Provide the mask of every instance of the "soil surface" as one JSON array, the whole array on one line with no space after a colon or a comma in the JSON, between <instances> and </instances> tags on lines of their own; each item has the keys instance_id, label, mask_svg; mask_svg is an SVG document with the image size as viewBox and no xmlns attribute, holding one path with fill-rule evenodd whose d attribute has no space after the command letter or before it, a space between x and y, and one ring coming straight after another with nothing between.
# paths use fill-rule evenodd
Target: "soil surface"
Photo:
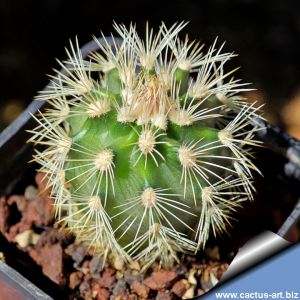
<instances>
[{"instance_id":1,"label":"soil surface","mask_svg":"<svg viewBox=\"0 0 300 300\"><path fill-rule=\"evenodd\" d=\"M0 202L0 230L9 244L15 245L17 256L21 251L27 254L39 267L45 276L56 284L57 290L47 291L54 299L91 299L103 300L108 299L123 300L130 299L155 299L159 300L180 299L189 299L207 292L219 281L235 254L234 250L227 249L226 254L220 254L219 247L215 245L208 247L206 251L197 256L181 255L180 262L176 264L170 269L161 269L157 263L152 264L150 268L144 273L140 272L140 266L137 262L128 266L118 259L112 260L104 265L101 258L93 255L92 250L81 244L76 243L74 237L64 229L54 225L53 201L46 189L43 173L37 173L35 179L36 185L27 186L23 195L12 195L6 199L2 198ZM4 253L7 258L9 264L9 253Z\"/></svg>"}]
</instances>

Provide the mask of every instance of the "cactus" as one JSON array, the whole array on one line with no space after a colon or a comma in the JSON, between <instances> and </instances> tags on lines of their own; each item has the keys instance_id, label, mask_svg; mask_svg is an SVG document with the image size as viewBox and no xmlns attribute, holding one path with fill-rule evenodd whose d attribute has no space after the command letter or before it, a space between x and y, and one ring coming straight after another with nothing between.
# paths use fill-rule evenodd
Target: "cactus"
<instances>
[{"instance_id":1,"label":"cactus","mask_svg":"<svg viewBox=\"0 0 300 300\"><path fill-rule=\"evenodd\" d=\"M235 53L221 53L223 46L216 48L216 40L204 55L200 43L177 37L186 23L177 23L168 29L162 22L157 35L146 25L145 41L138 35L134 25L128 26L113 24L121 39L112 38L112 44L103 35L101 43L95 38L100 50L83 59L77 40L67 51L68 61L58 62L64 71L56 71L47 90L40 92L36 99L49 101L47 108L34 117L38 123L29 140L37 145L33 160L41 165L41 171L45 173L54 198L57 219L74 233L78 240L89 244L105 260L108 256L119 257L129 263L135 259L146 268L157 259L162 266L168 267L176 260L178 252L195 252L204 248L210 235L216 236L226 232L237 209L242 206L244 201L253 198L253 171L258 171L252 160L253 156L252 147L261 144L255 138L255 133L259 128L254 121L260 117L259 109L238 94L248 90L247 85L232 77L234 71L224 72L224 64L234 57Z\"/></svg>"}]
</instances>

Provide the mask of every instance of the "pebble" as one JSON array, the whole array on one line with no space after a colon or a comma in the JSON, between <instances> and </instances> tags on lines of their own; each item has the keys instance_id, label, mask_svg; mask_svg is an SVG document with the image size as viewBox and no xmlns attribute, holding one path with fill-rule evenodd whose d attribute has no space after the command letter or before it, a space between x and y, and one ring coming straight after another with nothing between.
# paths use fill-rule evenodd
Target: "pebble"
<instances>
[{"instance_id":1,"label":"pebble","mask_svg":"<svg viewBox=\"0 0 300 300\"><path fill-rule=\"evenodd\" d=\"M25 214L26 223L31 224L33 224L39 227L44 226L46 226L53 223L54 218L54 214L53 201L49 195L45 195L44 197L38 197L28 203Z\"/></svg>"},{"instance_id":2,"label":"pebble","mask_svg":"<svg viewBox=\"0 0 300 300\"><path fill-rule=\"evenodd\" d=\"M83 276L83 274L81 272L77 271L76 272L72 272L69 277L69 286L71 289L75 289L81 282L81 280Z\"/></svg>"},{"instance_id":3,"label":"pebble","mask_svg":"<svg viewBox=\"0 0 300 300\"><path fill-rule=\"evenodd\" d=\"M201 276L201 281L200 279L202 289L206 292L212 288L213 286L210 278L211 268L212 267L207 267L203 272Z\"/></svg>"},{"instance_id":4,"label":"pebble","mask_svg":"<svg viewBox=\"0 0 300 300\"><path fill-rule=\"evenodd\" d=\"M206 293L201 289L199 288L197 291L197 296L201 296L202 295Z\"/></svg>"},{"instance_id":5,"label":"pebble","mask_svg":"<svg viewBox=\"0 0 300 300\"><path fill-rule=\"evenodd\" d=\"M126 294L127 290L127 285L124 279L119 279L114 286L113 291L112 290L113 295L122 297L122 295Z\"/></svg>"},{"instance_id":6,"label":"pebble","mask_svg":"<svg viewBox=\"0 0 300 300\"><path fill-rule=\"evenodd\" d=\"M92 288L93 292L93 298L99 300L108 300L109 298L109 293L107 289L102 287L98 284L96 284L98 283L94 284Z\"/></svg>"},{"instance_id":7,"label":"pebble","mask_svg":"<svg viewBox=\"0 0 300 300\"><path fill-rule=\"evenodd\" d=\"M218 280L215 275L211 272L210 275L210 280L213 286L215 286L218 282Z\"/></svg>"},{"instance_id":8,"label":"pebble","mask_svg":"<svg viewBox=\"0 0 300 300\"><path fill-rule=\"evenodd\" d=\"M79 291L82 298L86 300L90 300L93 299L93 290L92 292L91 287L89 283L89 282L83 281L80 285L79 287Z\"/></svg>"},{"instance_id":9,"label":"pebble","mask_svg":"<svg viewBox=\"0 0 300 300\"><path fill-rule=\"evenodd\" d=\"M129 270L125 270L124 274L124 278L125 282L129 284L130 285L131 285L133 281L139 281L141 282L144 278L143 274L139 273L141 274L131 274L133 273Z\"/></svg>"},{"instance_id":10,"label":"pebble","mask_svg":"<svg viewBox=\"0 0 300 300\"><path fill-rule=\"evenodd\" d=\"M133 261L129 266L130 269L137 270L139 271L141 268L140 269L140 265L137 261Z\"/></svg>"},{"instance_id":11,"label":"pebble","mask_svg":"<svg viewBox=\"0 0 300 300\"><path fill-rule=\"evenodd\" d=\"M188 282L193 285L196 285L197 284L197 280L196 280L195 276L194 276L197 271L196 269L191 269L189 272L188 278Z\"/></svg>"},{"instance_id":12,"label":"pebble","mask_svg":"<svg viewBox=\"0 0 300 300\"><path fill-rule=\"evenodd\" d=\"M98 293L97 296L97 300L108 300L109 298L109 291L108 293L107 289L103 288L101 288Z\"/></svg>"},{"instance_id":13,"label":"pebble","mask_svg":"<svg viewBox=\"0 0 300 300\"><path fill-rule=\"evenodd\" d=\"M76 268L78 269L85 275L89 273L90 269L89 270L90 261L88 260L84 260L83 264L82 262L82 267L80 268Z\"/></svg>"},{"instance_id":14,"label":"pebble","mask_svg":"<svg viewBox=\"0 0 300 300\"><path fill-rule=\"evenodd\" d=\"M194 297L194 287L189 288L187 291L186 291L182 297L182 299L190 299Z\"/></svg>"},{"instance_id":15,"label":"pebble","mask_svg":"<svg viewBox=\"0 0 300 300\"><path fill-rule=\"evenodd\" d=\"M91 260L89 264L90 272L93 278L100 278L100 272L102 271L103 267L103 261L101 257L99 256L94 256Z\"/></svg>"},{"instance_id":16,"label":"pebble","mask_svg":"<svg viewBox=\"0 0 300 300\"><path fill-rule=\"evenodd\" d=\"M177 295L177 296L181 298L187 290L189 287L190 286L187 280L186 279L182 279L182 280L176 282L173 286L171 290L171 292L172 292Z\"/></svg>"},{"instance_id":17,"label":"pebble","mask_svg":"<svg viewBox=\"0 0 300 300\"><path fill-rule=\"evenodd\" d=\"M37 264L41 265L43 273L47 276L53 281L59 285L65 285L65 280L63 274L63 249L59 243L53 244L47 243L41 247L37 247L34 251L29 252L31 256L37 263Z\"/></svg>"},{"instance_id":18,"label":"pebble","mask_svg":"<svg viewBox=\"0 0 300 300\"><path fill-rule=\"evenodd\" d=\"M118 256L115 256L113 261L113 265L115 269L121 271L123 268L124 270L124 259L123 261L122 257Z\"/></svg>"},{"instance_id":19,"label":"pebble","mask_svg":"<svg viewBox=\"0 0 300 300\"><path fill-rule=\"evenodd\" d=\"M72 257L72 258L75 263L75 267L78 267L83 260L85 256L86 249L82 245L72 244L65 249L65 253Z\"/></svg>"},{"instance_id":20,"label":"pebble","mask_svg":"<svg viewBox=\"0 0 300 300\"><path fill-rule=\"evenodd\" d=\"M24 248L28 246L29 245L36 245L39 239L40 235L32 231L34 230L25 230L24 232L20 233L15 236L14 241L22 248Z\"/></svg>"},{"instance_id":21,"label":"pebble","mask_svg":"<svg viewBox=\"0 0 300 300\"><path fill-rule=\"evenodd\" d=\"M165 288L170 285L173 281L173 280L177 278L177 273L173 271L163 270L159 270L161 271L156 272L142 282L150 288L157 291Z\"/></svg>"},{"instance_id":22,"label":"pebble","mask_svg":"<svg viewBox=\"0 0 300 300\"><path fill-rule=\"evenodd\" d=\"M37 188L36 188L32 185L30 185L26 187L24 194L26 200L30 201L35 200L38 196L38 192Z\"/></svg>"},{"instance_id":23,"label":"pebble","mask_svg":"<svg viewBox=\"0 0 300 300\"><path fill-rule=\"evenodd\" d=\"M170 300L174 299L173 295L168 291L159 291L157 294L156 298L154 299L157 300Z\"/></svg>"},{"instance_id":24,"label":"pebble","mask_svg":"<svg viewBox=\"0 0 300 300\"><path fill-rule=\"evenodd\" d=\"M119 279L123 278L124 277L124 273L121 271L117 271L116 274L116 278Z\"/></svg>"},{"instance_id":25,"label":"pebble","mask_svg":"<svg viewBox=\"0 0 300 300\"><path fill-rule=\"evenodd\" d=\"M142 283L138 281L133 281L130 287L132 291L142 298L147 298L150 290L149 287L148 287Z\"/></svg>"},{"instance_id":26,"label":"pebble","mask_svg":"<svg viewBox=\"0 0 300 300\"><path fill-rule=\"evenodd\" d=\"M101 287L109 288L115 283L116 279L115 275L115 270L111 268L106 268L103 273L99 280L97 281Z\"/></svg>"},{"instance_id":27,"label":"pebble","mask_svg":"<svg viewBox=\"0 0 300 300\"><path fill-rule=\"evenodd\" d=\"M187 269L186 266L185 266L181 264L177 264L174 269L174 270L179 276L183 276L187 273Z\"/></svg>"}]
</instances>

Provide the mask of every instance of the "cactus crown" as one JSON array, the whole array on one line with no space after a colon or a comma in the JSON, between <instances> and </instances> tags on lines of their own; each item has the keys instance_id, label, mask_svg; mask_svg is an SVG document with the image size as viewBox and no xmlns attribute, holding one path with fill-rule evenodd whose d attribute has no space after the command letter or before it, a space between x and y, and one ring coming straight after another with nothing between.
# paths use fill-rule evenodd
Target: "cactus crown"
<instances>
[{"instance_id":1,"label":"cactus crown","mask_svg":"<svg viewBox=\"0 0 300 300\"><path fill-rule=\"evenodd\" d=\"M113 38L111 43L103 37L101 43L95 38L100 50L83 59L77 42L67 50L68 60L62 63L63 72L57 70L48 89L41 92L36 98L40 100L47 100L49 104L45 111L34 117L39 124L32 132L31 142L43 146L41 150L35 150L34 160L41 164L41 169L47 176L55 202L57 219L74 232L78 240L89 243L99 254L122 257L125 261L138 260L146 267L157 259L165 266L169 266L177 256L177 252L196 251L204 247L210 233L216 235L225 231L235 211L244 201L253 198L252 171L257 169L253 163L251 148L259 143L254 136L259 127L254 125L259 109L249 104L238 93L247 90L246 85L231 76L234 71L224 72L224 64L233 57L234 53L221 53L223 45L217 50L215 42L204 55L198 42L179 39L178 33L186 24L180 23L168 28L162 23L157 34L147 27L145 40L141 39L134 26L113 25L121 38L121 42Z\"/></svg>"}]
</instances>

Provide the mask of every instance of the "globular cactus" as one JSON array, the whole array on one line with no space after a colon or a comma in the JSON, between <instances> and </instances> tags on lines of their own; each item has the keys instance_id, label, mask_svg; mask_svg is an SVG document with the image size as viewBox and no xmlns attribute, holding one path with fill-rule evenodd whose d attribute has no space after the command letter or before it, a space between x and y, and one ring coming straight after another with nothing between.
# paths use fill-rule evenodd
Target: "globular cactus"
<instances>
[{"instance_id":1,"label":"globular cactus","mask_svg":"<svg viewBox=\"0 0 300 300\"><path fill-rule=\"evenodd\" d=\"M252 170L257 170L252 161L252 147L260 144L255 138L255 132L260 128L255 124L259 116L258 109L237 94L247 90L246 84L232 77L234 71L224 72L224 64L236 55L232 53L221 53L222 47L216 49L216 41L204 55L199 44L186 38L182 40L177 36L185 24L180 23L168 28L162 23L156 36L147 26L145 40L141 39L134 26L114 25L120 39L111 38L112 43L103 37L101 43L95 39L101 49L83 60L77 41L75 47L71 42L67 61L59 62L64 72L57 71L48 89L41 92L36 98L49 101L48 107L35 118L39 125L33 130L30 141L41 146L36 149L34 160L41 164L41 171L46 174L54 198L57 218L73 232L79 241L87 242L99 255L119 257L128 262L137 259L145 268L155 260L168 267L177 257L177 252L195 252L203 248L210 234L216 235L225 232L233 214L243 201L253 198Z\"/></svg>"}]
</instances>

